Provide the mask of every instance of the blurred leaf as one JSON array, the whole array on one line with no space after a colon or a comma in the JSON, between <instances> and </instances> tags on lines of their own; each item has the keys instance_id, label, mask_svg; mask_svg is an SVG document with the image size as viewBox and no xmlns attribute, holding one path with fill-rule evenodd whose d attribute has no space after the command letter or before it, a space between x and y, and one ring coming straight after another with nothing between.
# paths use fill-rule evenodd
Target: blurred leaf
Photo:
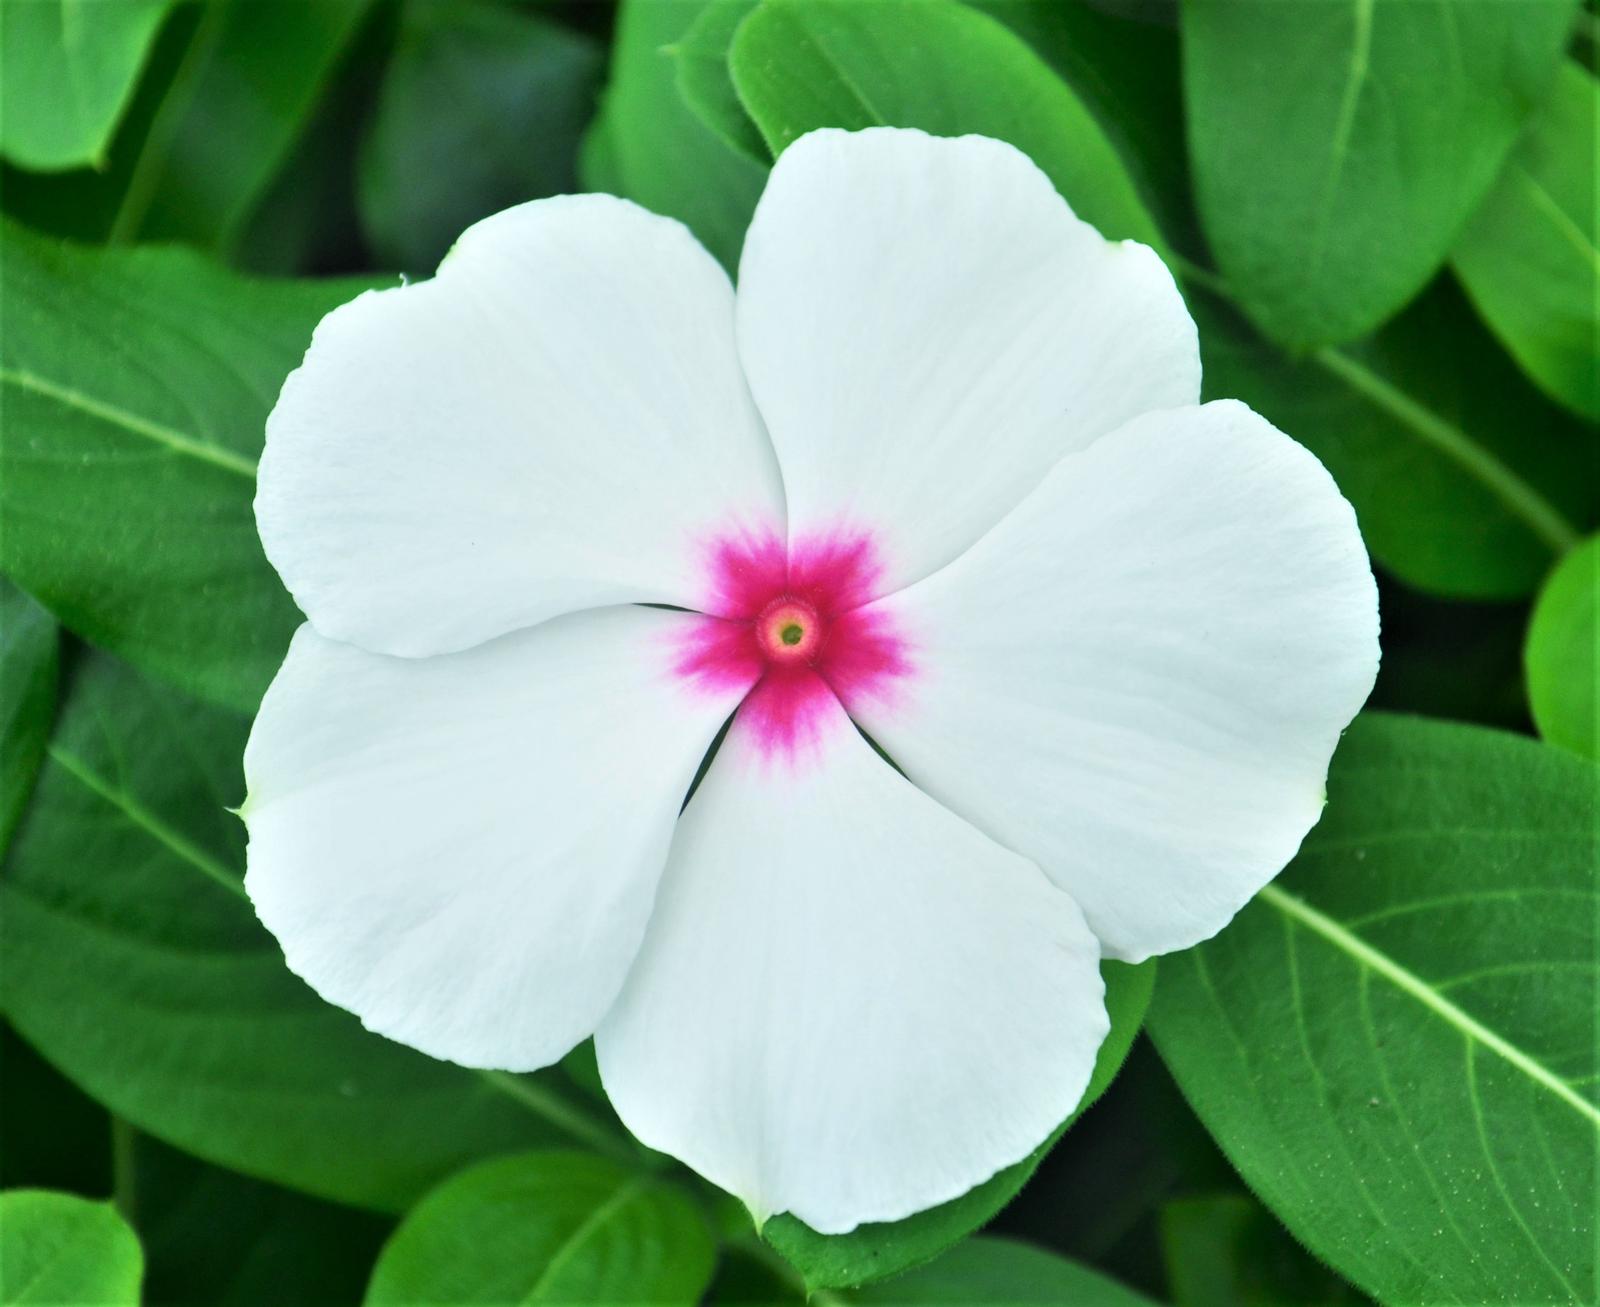
<instances>
[{"instance_id":1,"label":"blurred leaf","mask_svg":"<svg viewBox=\"0 0 1600 1307\"><path fill-rule=\"evenodd\" d=\"M26 1304L87 1307L138 1307L143 1260L137 1237L110 1204L45 1190L17 1190L0 1194L0 1302L7 1307L22 1307Z\"/></svg>"},{"instance_id":2,"label":"blurred leaf","mask_svg":"<svg viewBox=\"0 0 1600 1307\"><path fill-rule=\"evenodd\" d=\"M24 168L59 171L84 165L103 166L105 152L171 0L127 0L87 7L79 0L5 0L0 6L0 153Z\"/></svg>"},{"instance_id":3,"label":"blurred leaf","mask_svg":"<svg viewBox=\"0 0 1600 1307\"><path fill-rule=\"evenodd\" d=\"M391 1223L369 1213L322 1202L206 1164L141 1134L131 1148L129 1188L135 1220L146 1252L145 1307L283 1307L287 1304L313 1304L317 1307L353 1307L360 1302L370 1269Z\"/></svg>"},{"instance_id":4,"label":"blurred leaf","mask_svg":"<svg viewBox=\"0 0 1600 1307\"><path fill-rule=\"evenodd\" d=\"M1405 304L1439 269L1464 222L1489 188L1529 111L1546 93L1576 9L1576 0L1452 0L1447 5L1395 0L1191 0L1182 10L1184 77L1191 154L1200 212L1219 265L1251 316L1271 338L1295 348L1337 343L1364 335Z\"/></svg>"},{"instance_id":5,"label":"blurred leaf","mask_svg":"<svg viewBox=\"0 0 1600 1307\"><path fill-rule=\"evenodd\" d=\"M1155 1307L1151 1300L1126 1288L1097 1271L1028 1244L992 1237L979 1237L954 1248L931 1263L895 1279L851 1294L848 1302L879 1307L934 1307L945 1304L987 1307Z\"/></svg>"},{"instance_id":6,"label":"blurred leaf","mask_svg":"<svg viewBox=\"0 0 1600 1307\"><path fill-rule=\"evenodd\" d=\"M1549 404L1523 379L1449 284L1443 281L1375 337L1347 350L1324 350L1296 364L1258 338L1214 296L1197 290L1188 298L1199 327L1206 398L1237 396L1313 451L1326 465L1356 509L1367 547L1383 566L1411 586L1444 595L1486 599L1519 597L1534 590L1554 556L1572 545L1600 506L1595 447L1576 421Z\"/></svg>"},{"instance_id":7,"label":"blurred leaf","mask_svg":"<svg viewBox=\"0 0 1600 1307\"><path fill-rule=\"evenodd\" d=\"M5 761L0 773L0 856L4 852L25 808L41 762L55 709L59 654L57 626L46 611L4 577L0 575L0 758Z\"/></svg>"},{"instance_id":8,"label":"blurred leaf","mask_svg":"<svg viewBox=\"0 0 1600 1307\"><path fill-rule=\"evenodd\" d=\"M612 1304L696 1304L711 1280L717 1254L711 1233L691 1196L670 1182L585 1153L536 1152L485 1162L445 1181L411 1211L380 1254L366 1298L367 1307L499 1303L550 1304L554 1307Z\"/></svg>"},{"instance_id":9,"label":"blurred leaf","mask_svg":"<svg viewBox=\"0 0 1600 1307\"><path fill-rule=\"evenodd\" d=\"M767 1221L762 1236L800 1271L809 1289L821 1289L862 1284L890 1276L930 1258L986 1223L1015 1196L1065 1131L1101 1096L1120 1068L1140 1028L1154 986L1156 971L1153 959L1136 967L1113 961L1102 962L1111 1030L1099 1051L1091 1079L1077 1108L1033 1153L958 1198L894 1223L863 1224L845 1235L821 1235L788 1213Z\"/></svg>"},{"instance_id":10,"label":"blurred leaf","mask_svg":"<svg viewBox=\"0 0 1600 1307\"><path fill-rule=\"evenodd\" d=\"M948 0L877 0L864 6L847 0L765 0L737 29L730 65L740 98L776 155L806 131L826 126L856 129L878 125L920 128L936 135L981 134L1009 141L1034 159L1080 216L1112 238L1133 238L1163 250L1164 244L1117 153L1079 98L1024 42L991 17Z\"/></svg>"},{"instance_id":11,"label":"blurred leaf","mask_svg":"<svg viewBox=\"0 0 1600 1307\"><path fill-rule=\"evenodd\" d=\"M182 240L231 252L247 221L303 131L372 0L208 0L147 135L136 153L109 235L111 241Z\"/></svg>"},{"instance_id":12,"label":"blurred leaf","mask_svg":"<svg viewBox=\"0 0 1600 1307\"><path fill-rule=\"evenodd\" d=\"M593 112L602 54L591 40L547 19L483 0L445 5L438 0L410 0L402 10L397 47L361 150L359 199L363 225L381 262L423 274L431 273L458 236L475 221L519 202L575 190L578 139Z\"/></svg>"},{"instance_id":13,"label":"blurred leaf","mask_svg":"<svg viewBox=\"0 0 1600 1307\"><path fill-rule=\"evenodd\" d=\"M1423 719L1367 715L1354 723L1333 762L1326 813L1289 869L1213 940L1165 961L1149 1024L1158 1047L1189 1100L1250 1186L1312 1251L1381 1302L1565 1303L1596 1301L1595 1233L1600 1064L1595 1018L1600 957L1600 786L1594 765L1519 736Z\"/></svg>"},{"instance_id":14,"label":"blurred leaf","mask_svg":"<svg viewBox=\"0 0 1600 1307\"><path fill-rule=\"evenodd\" d=\"M1600 420L1600 253L1597 164L1600 160L1600 80L1571 60L1560 69L1551 98L1536 115L1487 196L1452 251L1452 265L1481 314L1529 376L1553 398L1592 420Z\"/></svg>"},{"instance_id":15,"label":"blurred leaf","mask_svg":"<svg viewBox=\"0 0 1600 1307\"><path fill-rule=\"evenodd\" d=\"M177 240L214 248L230 258L246 234L249 220L301 140L372 0L188 0L176 5L155 46L138 89L102 168L44 177L7 168L3 191L6 210L36 228L86 241Z\"/></svg>"},{"instance_id":16,"label":"blurred leaf","mask_svg":"<svg viewBox=\"0 0 1600 1307\"><path fill-rule=\"evenodd\" d=\"M6 329L0 341L0 392L6 411L0 450L0 566L76 633L205 698L252 711L280 661L300 616L262 554L253 519L254 470L267 414L286 375L299 361L321 316L364 288L358 282L261 282L241 279L182 249L98 251L63 245L6 225L3 276Z\"/></svg>"},{"instance_id":17,"label":"blurred leaf","mask_svg":"<svg viewBox=\"0 0 1600 1307\"><path fill-rule=\"evenodd\" d=\"M653 211L681 220L730 271L736 266L746 228L765 179L766 168L730 148L686 107L678 93L670 50L705 8L708 0L622 0L611 58L611 80L603 98L601 112L586 140L580 167L584 188L622 195Z\"/></svg>"},{"instance_id":18,"label":"blurred leaf","mask_svg":"<svg viewBox=\"0 0 1600 1307\"><path fill-rule=\"evenodd\" d=\"M1567 555L1546 582L1538 598L1528 633L1525 655L1528 694L1533 715L1541 735L1551 742L1592 758L1600 758L1600 536L1594 536Z\"/></svg>"},{"instance_id":19,"label":"blurred leaf","mask_svg":"<svg viewBox=\"0 0 1600 1307\"><path fill-rule=\"evenodd\" d=\"M46 766L0 882L0 949L5 957L6 1016L37 1049L86 1091L141 1129L224 1166L335 1200L398 1210L460 1164L512 1148L574 1141L632 1153L576 1099L557 1071L530 1078L478 1072L428 1058L363 1030L355 1017L324 1003L286 969L276 943L258 923L242 888L244 829L224 806L242 796L240 758L249 723L146 682L108 656L88 652L73 672Z\"/></svg>"},{"instance_id":20,"label":"blurred leaf","mask_svg":"<svg viewBox=\"0 0 1600 1307\"><path fill-rule=\"evenodd\" d=\"M736 30L760 0L711 0L675 47L677 87L685 102L726 144L765 167L772 160L765 139L743 108L728 65L729 50Z\"/></svg>"},{"instance_id":21,"label":"blurred leaf","mask_svg":"<svg viewBox=\"0 0 1600 1307\"><path fill-rule=\"evenodd\" d=\"M1246 1194L1221 1194L1168 1201L1161 1209L1163 1251L1175 1307L1288 1307L1292 1304L1323 1307L1369 1301L1303 1251L1258 1202Z\"/></svg>"}]
</instances>

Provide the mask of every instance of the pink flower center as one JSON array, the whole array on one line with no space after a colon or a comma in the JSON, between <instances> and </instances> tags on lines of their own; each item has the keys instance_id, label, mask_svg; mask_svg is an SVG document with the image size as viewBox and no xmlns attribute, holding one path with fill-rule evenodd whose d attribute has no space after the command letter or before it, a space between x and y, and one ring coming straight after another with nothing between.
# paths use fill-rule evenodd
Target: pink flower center
<instances>
[{"instance_id":1,"label":"pink flower center","mask_svg":"<svg viewBox=\"0 0 1600 1307\"><path fill-rule=\"evenodd\" d=\"M797 541L789 548L779 536L733 532L713 539L707 550L704 616L693 626L674 663L674 672L691 686L722 693L735 688L747 691L736 716L741 735L763 754L794 757L803 745L815 741L827 722L839 720L835 700L847 711L867 698L891 700L899 682L912 672L907 643L888 615L871 605L879 593L883 569L870 534L844 531Z\"/></svg>"},{"instance_id":2,"label":"pink flower center","mask_svg":"<svg viewBox=\"0 0 1600 1307\"><path fill-rule=\"evenodd\" d=\"M824 626L821 618L810 604L784 595L774 599L755 620L755 633L762 652L769 663L781 664L811 662L824 638Z\"/></svg>"}]
</instances>

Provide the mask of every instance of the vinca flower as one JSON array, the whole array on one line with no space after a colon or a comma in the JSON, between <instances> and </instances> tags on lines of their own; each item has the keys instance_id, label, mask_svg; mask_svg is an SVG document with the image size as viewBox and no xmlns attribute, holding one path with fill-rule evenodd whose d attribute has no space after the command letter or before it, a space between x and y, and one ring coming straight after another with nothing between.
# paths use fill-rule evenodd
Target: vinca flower
<instances>
[{"instance_id":1,"label":"vinca flower","mask_svg":"<svg viewBox=\"0 0 1600 1307\"><path fill-rule=\"evenodd\" d=\"M781 155L750 225L736 286L681 225L605 195L525 203L472 226L430 281L364 294L325 317L270 418L256 507L265 550L307 616L262 706L247 751L248 893L296 973L374 1030L444 1060L515 1071L548 1066L592 1034L607 1095L633 1134L742 1198L758 1220L787 1210L824 1233L895 1219L954 1197L1032 1151L1079 1103L1108 1025L1099 964L1179 950L1215 934L1291 857L1322 809L1329 756L1373 684L1378 653L1375 586L1352 511L1316 458L1238 402L1200 403L1196 332L1170 275L1150 248L1102 239L1023 154L995 140L885 129L812 132ZM686 808L685 795L729 715L732 723Z\"/></svg>"}]
</instances>

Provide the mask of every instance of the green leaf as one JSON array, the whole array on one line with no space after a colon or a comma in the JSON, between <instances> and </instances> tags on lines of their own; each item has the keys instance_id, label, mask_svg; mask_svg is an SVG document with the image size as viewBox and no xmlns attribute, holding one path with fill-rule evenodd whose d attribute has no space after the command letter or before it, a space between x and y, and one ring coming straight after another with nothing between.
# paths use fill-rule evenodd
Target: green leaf
<instances>
[{"instance_id":1,"label":"green leaf","mask_svg":"<svg viewBox=\"0 0 1600 1307\"><path fill-rule=\"evenodd\" d=\"M1119 156L1081 100L1022 40L990 17L949 0L880 0L864 5L847 0L765 0L737 29L729 63L740 98L776 155L806 131L827 126L855 129L878 125L920 128L936 135L980 134L1008 141L1031 156L1079 215L1110 237L1138 239L1162 251L1163 242Z\"/></svg>"},{"instance_id":2,"label":"green leaf","mask_svg":"<svg viewBox=\"0 0 1600 1307\"><path fill-rule=\"evenodd\" d=\"M29 1042L76 1083L139 1128L220 1165L339 1201L398 1210L460 1164L511 1148L574 1142L633 1156L632 1147L576 1100L557 1071L529 1078L478 1072L432 1060L363 1030L355 1017L324 1003L285 968L279 948L256 919L241 885L245 831L224 805L242 797L240 760L249 722L143 681L113 658L91 652L78 661L32 804L12 846L0 893L0 949L5 959L6 1015Z\"/></svg>"},{"instance_id":3,"label":"green leaf","mask_svg":"<svg viewBox=\"0 0 1600 1307\"><path fill-rule=\"evenodd\" d=\"M1597 209L1597 161L1600 157L1600 81L1581 65L1569 61L1560 69L1550 99L1536 115L1496 182L1452 251L1452 265L1482 316L1529 376L1553 398L1590 419L1600 421L1600 350L1597 346L1596 306L1600 304L1600 213Z\"/></svg>"},{"instance_id":4,"label":"green leaf","mask_svg":"<svg viewBox=\"0 0 1600 1307\"><path fill-rule=\"evenodd\" d=\"M593 108L603 56L593 41L550 20L483 0L444 6L432 0L410 0L402 10L397 46L361 149L359 201L363 225L377 257L386 264L430 274L460 234L475 221L519 202L576 190L577 142Z\"/></svg>"},{"instance_id":5,"label":"green leaf","mask_svg":"<svg viewBox=\"0 0 1600 1307\"><path fill-rule=\"evenodd\" d=\"M6 0L0 7L0 153L23 168L53 170L103 164L105 152L171 0L128 0L88 7L79 0Z\"/></svg>"},{"instance_id":6,"label":"green leaf","mask_svg":"<svg viewBox=\"0 0 1600 1307\"><path fill-rule=\"evenodd\" d=\"M146 1252L146 1301L165 1307L353 1307L360 1302L373 1263L392 1223L370 1213L314 1199L207 1164L140 1134L124 1149L121 1191L128 1194Z\"/></svg>"},{"instance_id":7,"label":"green leaf","mask_svg":"<svg viewBox=\"0 0 1600 1307\"><path fill-rule=\"evenodd\" d=\"M894 1280L853 1294L848 1301L874 1307L931 1307L945 1304L981 1307L1155 1307L1151 1300L1126 1288L1101 1273L1050 1252L1017 1241L982 1236L958 1246L931 1263Z\"/></svg>"},{"instance_id":8,"label":"green leaf","mask_svg":"<svg viewBox=\"0 0 1600 1307\"><path fill-rule=\"evenodd\" d=\"M1201 216L1221 270L1238 291L1248 312L1270 337L1297 349L1363 336L1405 304L1439 269L1463 224L1487 191L1531 108L1544 98L1577 6L1575 0L1453 0L1445 5L1396 0L1192 0L1182 9L1184 73L1191 155Z\"/></svg>"},{"instance_id":9,"label":"green leaf","mask_svg":"<svg viewBox=\"0 0 1600 1307\"><path fill-rule=\"evenodd\" d=\"M55 708L58 671L58 635L55 623L44 609L4 577L0 577L0 756L5 762L0 771L0 856L4 852L24 810L42 759Z\"/></svg>"},{"instance_id":10,"label":"green leaf","mask_svg":"<svg viewBox=\"0 0 1600 1307\"><path fill-rule=\"evenodd\" d=\"M611 77L598 119L592 127L579 168L585 188L620 194L655 212L680 219L730 271L736 266L746 228L765 180L766 168L731 148L697 118L679 97L671 50L707 6L707 0L625 0L619 10L611 62Z\"/></svg>"},{"instance_id":11,"label":"green leaf","mask_svg":"<svg viewBox=\"0 0 1600 1307\"><path fill-rule=\"evenodd\" d=\"M1577 422L1541 398L1485 332L1453 286L1443 281L1377 336L1347 350L1322 349L1298 365L1262 341L1213 295L1193 290L1188 303L1198 322L1206 398L1239 397L1322 459L1357 512L1363 535L1374 557L1400 580L1424 590L1460 598L1515 598L1532 592L1556 555L1573 545L1600 507L1600 479L1595 478L1592 445Z\"/></svg>"},{"instance_id":12,"label":"green leaf","mask_svg":"<svg viewBox=\"0 0 1600 1307\"><path fill-rule=\"evenodd\" d=\"M136 1235L110 1204L45 1190L16 1190L0 1194L0 1303L5 1306L78 1304L82 1307L137 1307L144 1261Z\"/></svg>"},{"instance_id":13,"label":"green leaf","mask_svg":"<svg viewBox=\"0 0 1600 1307\"><path fill-rule=\"evenodd\" d=\"M34 227L86 241L178 240L213 248L231 259L248 234L249 222L302 140L373 0L207 0L178 5L156 42L145 74L101 168L45 177L9 169L4 179L5 210ZM90 5L100 11L123 1Z\"/></svg>"},{"instance_id":14,"label":"green leaf","mask_svg":"<svg viewBox=\"0 0 1600 1307\"><path fill-rule=\"evenodd\" d=\"M821 1235L788 1213L767 1221L762 1236L799 1270L810 1290L858 1285L895 1274L932 1257L986 1223L1013 1199L1063 1133L1099 1098L1119 1070L1139 1030L1154 986L1156 972L1153 960L1135 967L1107 960L1102 965L1111 1030L1098 1053L1091 1080L1078 1107L1033 1153L956 1199L894 1223L865 1224L844 1235Z\"/></svg>"},{"instance_id":15,"label":"green leaf","mask_svg":"<svg viewBox=\"0 0 1600 1307\"><path fill-rule=\"evenodd\" d=\"M379 1257L365 1301L368 1307L503 1303L536 1304L696 1304L712 1278L716 1252L710 1229L692 1198L675 1184L589 1154L549 1151L487 1161L447 1180L410 1211Z\"/></svg>"},{"instance_id":16,"label":"green leaf","mask_svg":"<svg viewBox=\"0 0 1600 1307\"><path fill-rule=\"evenodd\" d=\"M209 700L252 711L279 663L300 616L262 554L253 518L254 472L266 418L285 376L299 362L319 317L360 291L364 282L263 282L238 278L181 249L93 251L52 242L7 225L3 271L7 329L0 341L0 399L6 410L0 449L0 566L72 631Z\"/></svg>"},{"instance_id":17,"label":"green leaf","mask_svg":"<svg viewBox=\"0 0 1600 1307\"><path fill-rule=\"evenodd\" d=\"M1538 598L1528 632L1525 660L1529 704L1540 734L1549 741L1592 758L1600 758L1600 636L1600 536L1594 536L1567 555L1546 582Z\"/></svg>"},{"instance_id":18,"label":"green leaf","mask_svg":"<svg viewBox=\"0 0 1600 1307\"><path fill-rule=\"evenodd\" d=\"M736 30L760 0L711 0L673 49L677 64L676 76L679 93L698 118L729 146L766 168L772 159L764 137L745 111L733 81L727 58Z\"/></svg>"},{"instance_id":19,"label":"green leaf","mask_svg":"<svg viewBox=\"0 0 1600 1307\"><path fill-rule=\"evenodd\" d=\"M1288 1307L1289 1303L1327 1307L1368 1302L1360 1293L1308 1256L1256 1200L1244 1194L1222 1194L1171 1200L1160 1209L1161 1244L1174 1307Z\"/></svg>"},{"instance_id":20,"label":"green leaf","mask_svg":"<svg viewBox=\"0 0 1600 1307\"><path fill-rule=\"evenodd\" d=\"M1600 1134L1600 1058L1595 1021L1600 967L1600 779L1593 764L1516 735L1423 719L1369 715L1354 723L1333 762L1326 813L1293 864L1215 939L1165 961L1149 1024L1157 1046L1191 1104L1251 1187L1313 1252L1382 1302L1559 1304L1596 1301L1596 1165Z\"/></svg>"},{"instance_id":21,"label":"green leaf","mask_svg":"<svg viewBox=\"0 0 1600 1307\"><path fill-rule=\"evenodd\" d=\"M372 0L275 0L271 5L248 0L215 0L200 7L200 18L146 136L138 148L109 233L111 241L183 240L232 252L252 212L300 138Z\"/></svg>"},{"instance_id":22,"label":"green leaf","mask_svg":"<svg viewBox=\"0 0 1600 1307\"><path fill-rule=\"evenodd\" d=\"M1188 251L1202 248L1192 204L1184 131L1178 39L1175 21L1156 23L1138 9L1149 0L1133 0L1133 13L1118 13L1113 0L1092 0L1076 3L1041 3L1037 0L968 0L969 6L986 12L1015 32L1077 93L1116 149L1168 241Z\"/></svg>"}]
</instances>

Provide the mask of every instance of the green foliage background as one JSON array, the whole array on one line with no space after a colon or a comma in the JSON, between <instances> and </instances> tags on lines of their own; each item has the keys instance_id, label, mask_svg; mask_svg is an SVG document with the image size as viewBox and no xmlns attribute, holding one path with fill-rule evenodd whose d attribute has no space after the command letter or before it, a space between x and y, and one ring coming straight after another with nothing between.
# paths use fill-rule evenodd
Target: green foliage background
<instances>
[{"instance_id":1,"label":"green foliage background","mask_svg":"<svg viewBox=\"0 0 1600 1307\"><path fill-rule=\"evenodd\" d=\"M1575 0L379 0L0 0L0 849L0 1302L231 1304L596 1303L1074 1304L1085 1307L1600 1303L1600 871L1596 635L1600 561L1600 278L1595 5ZM807 129L876 123L1002 137L1031 154L1081 216L1162 251L1200 323L1208 397L1240 397L1317 453L1355 506L1383 586L1384 665L1373 701L1335 758L1326 816L1290 869L1217 938L1155 967L1106 966L1114 1025L1086 1108L1033 1157L944 1208L832 1239L782 1217L757 1234L738 1204L629 1138L605 1102L588 1049L533 1077L467 1071L383 1042L293 979L243 897L239 758L251 715L299 618L261 554L249 508L264 418L320 315L364 286L427 274L466 224L509 203L575 189L609 190L684 220L731 270L771 158Z\"/></svg>"}]
</instances>

